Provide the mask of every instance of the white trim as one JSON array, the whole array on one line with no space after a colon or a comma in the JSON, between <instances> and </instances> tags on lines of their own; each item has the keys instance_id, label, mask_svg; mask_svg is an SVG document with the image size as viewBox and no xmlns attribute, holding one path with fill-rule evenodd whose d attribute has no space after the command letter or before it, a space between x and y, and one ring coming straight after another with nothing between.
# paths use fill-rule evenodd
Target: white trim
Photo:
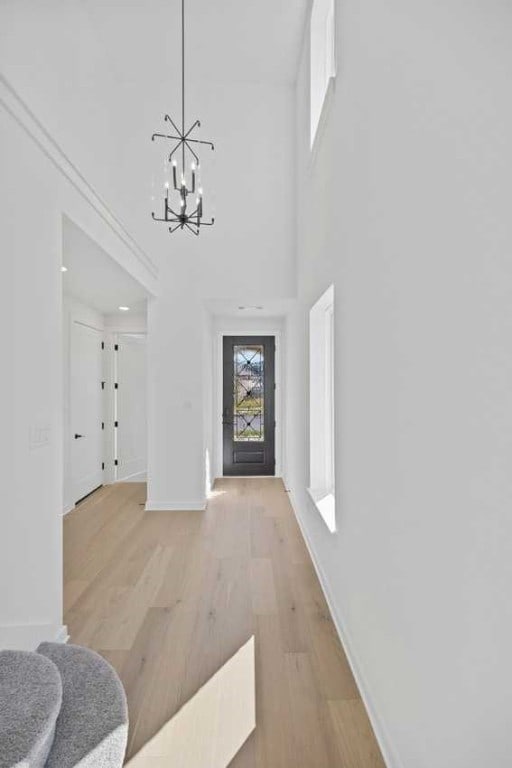
<instances>
[{"instance_id":1,"label":"white trim","mask_svg":"<svg viewBox=\"0 0 512 768\"><path fill-rule=\"evenodd\" d=\"M69 638L67 626L63 625L43 624L35 624L33 625L18 625L0 626L0 650L4 649L25 650L34 651L40 643L46 641L60 643L65 643Z\"/></svg>"},{"instance_id":2,"label":"white trim","mask_svg":"<svg viewBox=\"0 0 512 768\"><path fill-rule=\"evenodd\" d=\"M282 355L281 348L283 334L282 330L244 330L223 330L215 332L216 342L214 349L214 378L213 385L217 395L216 400L213 404L213 442L215 446L214 465L214 477L228 477L223 474L223 436L222 423L223 401L223 337L228 336L271 336L275 338L275 419L276 423L275 434L275 470L274 475L264 477L280 477L282 473L282 465L283 447L282 442L284 433L282 421L284 412L283 403L284 389L282 385L283 380L282 373Z\"/></svg>"},{"instance_id":3,"label":"white trim","mask_svg":"<svg viewBox=\"0 0 512 768\"><path fill-rule=\"evenodd\" d=\"M64 506L62 513L63 516L65 516L75 509L76 505L74 504L69 504L71 505Z\"/></svg>"},{"instance_id":4,"label":"white trim","mask_svg":"<svg viewBox=\"0 0 512 768\"><path fill-rule=\"evenodd\" d=\"M147 474L146 470L142 470L144 471L137 472L122 478L116 479L113 483L118 484L128 482L147 482Z\"/></svg>"},{"instance_id":5,"label":"white trim","mask_svg":"<svg viewBox=\"0 0 512 768\"><path fill-rule=\"evenodd\" d=\"M293 491L288 491L290 502L310 556L339 638L346 655L380 749L387 768L403 768L403 764L392 744L390 736L382 720L378 714L370 693L368 682L363 674L361 664L354 649L354 645L347 630L346 625L335 605L328 583L313 546L308 536L300 516L297 511L298 507Z\"/></svg>"},{"instance_id":6,"label":"white trim","mask_svg":"<svg viewBox=\"0 0 512 768\"><path fill-rule=\"evenodd\" d=\"M320 150L325 132L329 123L329 118L332 107L334 103L334 98L336 83L336 78L331 76L324 99L323 105L316 132L314 141L310 149L309 159L309 167L314 166L317 157Z\"/></svg>"},{"instance_id":7,"label":"white trim","mask_svg":"<svg viewBox=\"0 0 512 768\"><path fill-rule=\"evenodd\" d=\"M306 490L316 510L320 515L330 533L336 533L335 496L334 488L315 489L308 487Z\"/></svg>"},{"instance_id":8,"label":"white trim","mask_svg":"<svg viewBox=\"0 0 512 768\"><path fill-rule=\"evenodd\" d=\"M53 164L68 180L73 186L89 203L135 257L154 278L158 278L158 268L156 264L133 237L101 196L64 152L60 146L43 125L4 76L0 74L0 102L9 113L34 141Z\"/></svg>"},{"instance_id":9,"label":"white trim","mask_svg":"<svg viewBox=\"0 0 512 768\"><path fill-rule=\"evenodd\" d=\"M334 384L334 285L330 285L309 310L309 434L310 438L309 461L309 493L318 511L331 532L336 530L335 489Z\"/></svg>"},{"instance_id":10,"label":"white trim","mask_svg":"<svg viewBox=\"0 0 512 768\"><path fill-rule=\"evenodd\" d=\"M54 642L58 643L65 644L69 641L70 637L67 626L63 624L59 629L59 630L56 634Z\"/></svg>"},{"instance_id":11,"label":"white trim","mask_svg":"<svg viewBox=\"0 0 512 768\"><path fill-rule=\"evenodd\" d=\"M224 475L217 479L228 480L253 479L280 479L284 482L284 478L279 475Z\"/></svg>"},{"instance_id":12,"label":"white trim","mask_svg":"<svg viewBox=\"0 0 512 768\"><path fill-rule=\"evenodd\" d=\"M182 502L172 501L159 501L147 500L145 506L145 511L205 511L207 503L205 498L197 501Z\"/></svg>"},{"instance_id":13,"label":"white trim","mask_svg":"<svg viewBox=\"0 0 512 768\"><path fill-rule=\"evenodd\" d=\"M313 0L310 11L308 24L309 32L309 100L310 148L313 149L322 119L326 99L330 86L335 80L337 72L337 42L336 5L335 0ZM318 95L315 85L320 86L323 91L320 109L316 116L316 122L313 129L313 118L312 105L314 97ZM322 66L321 79L321 85L316 76L320 74L318 68L320 61ZM317 38L317 33L321 37L321 41ZM314 41L318 44L313 46Z\"/></svg>"}]
</instances>

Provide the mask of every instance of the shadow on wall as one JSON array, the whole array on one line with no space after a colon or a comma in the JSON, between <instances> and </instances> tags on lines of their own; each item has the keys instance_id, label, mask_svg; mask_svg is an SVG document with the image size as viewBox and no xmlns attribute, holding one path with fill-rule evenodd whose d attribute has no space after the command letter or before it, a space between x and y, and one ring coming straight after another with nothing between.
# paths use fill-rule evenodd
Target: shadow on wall
<instances>
[{"instance_id":1,"label":"shadow on wall","mask_svg":"<svg viewBox=\"0 0 512 768\"><path fill-rule=\"evenodd\" d=\"M184 706L127 764L128 768L226 768L255 728L255 649L253 636Z\"/></svg>"}]
</instances>

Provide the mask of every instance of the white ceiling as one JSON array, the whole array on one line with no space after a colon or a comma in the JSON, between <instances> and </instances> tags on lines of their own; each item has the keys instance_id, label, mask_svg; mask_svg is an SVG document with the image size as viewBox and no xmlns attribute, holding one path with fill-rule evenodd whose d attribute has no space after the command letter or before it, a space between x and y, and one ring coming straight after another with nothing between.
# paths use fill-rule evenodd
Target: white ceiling
<instances>
[{"instance_id":1,"label":"white ceiling","mask_svg":"<svg viewBox=\"0 0 512 768\"><path fill-rule=\"evenodd\" d=\"M310 0L185 0L187 68L188 74L206 81L246 81L282 83L295 83L299 54ZM169 73L178 72L180 65L181 0L84 0L84 5L98 35L102 40L112 67L122 81L145 77L148 88L155 82L165 80Z\"/></svg>"},{"instance_id":2,"label":"white ceiling","mask_svg":"<svg viewBox=\"0 0 512 768\"><path fill-rule=\"evenodd\" d=\"M68 218L64 216L63 225L63 264L68 270L62 274L63 291L88 306L104 314L128 315L119 310L119 306L129 306L131 314L139 314L145 311L145 305L148 295L144 288L112 259L98 244Z\"/></svg>"}]
</instances>

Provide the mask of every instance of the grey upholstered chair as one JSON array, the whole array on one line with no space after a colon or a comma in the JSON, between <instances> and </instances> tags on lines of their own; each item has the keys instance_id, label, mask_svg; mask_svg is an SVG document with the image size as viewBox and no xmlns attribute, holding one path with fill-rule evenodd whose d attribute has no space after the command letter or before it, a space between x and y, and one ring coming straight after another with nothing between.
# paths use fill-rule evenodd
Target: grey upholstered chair
<instances>
[{"instance_id":1,"label":"grey upholstered chair","mask_svg":"<svg viewBox=\"0 0 512 768\"><path fill-rule=\"evenodd\" d=\"M122 685L115 671L103 658L91 650L77 646L43 642L35 653L12 651L0 651L0 768L13 768L18 765L28 768L121 768L126 750L128 723L126 699Z\"/></svg>"}]
</instances>

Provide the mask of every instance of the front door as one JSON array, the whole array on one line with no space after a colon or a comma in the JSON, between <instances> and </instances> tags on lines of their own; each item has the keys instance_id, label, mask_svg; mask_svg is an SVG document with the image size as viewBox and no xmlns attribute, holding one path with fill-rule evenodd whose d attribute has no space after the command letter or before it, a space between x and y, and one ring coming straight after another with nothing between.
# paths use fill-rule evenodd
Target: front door
<instances>
[{"instance_id":1,"label":"front door","mask_svg":"<svg viewBox=\"0 0 512 768\"><path fill-rule=\"evenodd\" d=\"M228 336L223 341L223 475L275 475L275 338L271 336Z\"/></svg>"}]
</instances>

